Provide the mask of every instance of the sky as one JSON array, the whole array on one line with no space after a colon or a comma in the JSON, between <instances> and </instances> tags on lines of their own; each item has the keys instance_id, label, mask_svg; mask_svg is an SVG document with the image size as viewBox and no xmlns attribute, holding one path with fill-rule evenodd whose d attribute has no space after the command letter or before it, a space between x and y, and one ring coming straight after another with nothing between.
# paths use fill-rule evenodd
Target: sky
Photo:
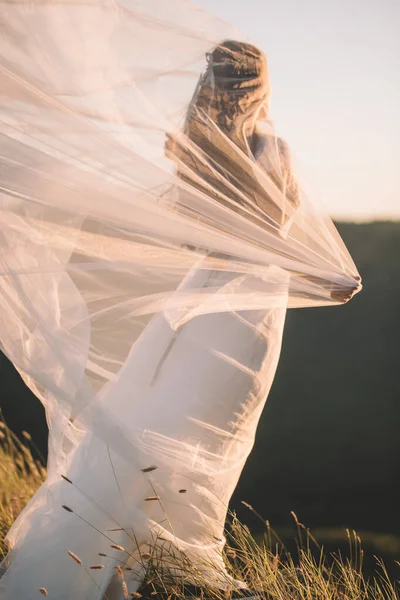
<instances>
[{"instance_id":1,"label":"sky","mask_svg":"<svg viewBox=\"0 0 400 600\"><path fill-rule=\"evenodd\" d=\"M335 218L349 220L400 219L400 0L195 0L198 5L208 9L240 29L248 39L265 51L268 58L272 88L271 114L277 131L290 145L303 189L325 206Z\"/></svg>"}]
</instances>

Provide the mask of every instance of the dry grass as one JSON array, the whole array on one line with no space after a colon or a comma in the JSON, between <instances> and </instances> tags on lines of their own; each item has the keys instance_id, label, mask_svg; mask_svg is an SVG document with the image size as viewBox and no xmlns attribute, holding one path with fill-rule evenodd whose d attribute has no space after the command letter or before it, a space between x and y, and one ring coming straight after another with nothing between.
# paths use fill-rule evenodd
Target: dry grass
<instances>
[{"instance_id":1,"label":"dry grass","mask_svg":"<svg viewBox=\"0 0 400 600\"><path fill-rule=\"evenodd\" d=\"M21 442L0 419L0 560L6 553L6 548L4 542L5 535L18 515L45 478L45 470L41 462L33 458L31 450L33 446L29 434L26 434L25 443Z\"/></svg>"},{"instance_id":2,"label":"dry grass","mask_svg":"<svg viewBox=\"0 0 400 600\"><path fill-rule=\"evenodd\" d=\"M239 522L233 514L226 530L227 542L225 556L229 571L235 579L245 581L251 589L258 590L264 599L283 600L400 600L398 585L391 582L382 561L377 558L377 576L368 580L362 574L363 554L360 538L353 532L348 532L350 551L350 556L347 560L339 555L326 555L312 535L294 516L298 532L297 539L297 551L294 556L287 552L277 536L266 521L263 539L256 541L247 527ZM23 444L0 420L0 556L7 552L3 542L5 534L23 507L44 479L45 473L41 463L33 459L31 441L28 434ZM217 592L209 588L201 582L203 589L188 589L183 586L184 574L189 574L192 581L200 581L194 565L168 543L159 539L154 541L142 558L147 570L145 582L138 592L129 593L124 578L124 566L117 568L125 598L188 598L214 598L218 600L227 600L234 590L228 589ZM69 552L72 559L90 575L89 568L94 572L103 568L103 564L81 565L80 558ZM47 595L46 588L41 588L41 595ZM80 516L73 513L72 518Z\"/></svg>"}]
</instances>

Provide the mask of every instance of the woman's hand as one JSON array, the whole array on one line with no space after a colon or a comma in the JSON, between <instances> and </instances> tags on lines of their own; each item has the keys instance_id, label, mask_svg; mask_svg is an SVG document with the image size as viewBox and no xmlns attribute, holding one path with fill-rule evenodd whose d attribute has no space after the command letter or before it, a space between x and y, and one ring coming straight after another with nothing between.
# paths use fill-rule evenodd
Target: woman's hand
<instances>
[{"instance_id":1,"label":"woman's hand","mask_svg":"<svg viewBox=\"0 0 400 600\"><path fill-rule=\"evenodd\" d=\"M359 288L361 279L360 277L357 277L357 281L351 286L344 288L340 288L331 292L331 297L334 301L342 303L347 303L353 296Z\"/></svg>"}]
</instances>

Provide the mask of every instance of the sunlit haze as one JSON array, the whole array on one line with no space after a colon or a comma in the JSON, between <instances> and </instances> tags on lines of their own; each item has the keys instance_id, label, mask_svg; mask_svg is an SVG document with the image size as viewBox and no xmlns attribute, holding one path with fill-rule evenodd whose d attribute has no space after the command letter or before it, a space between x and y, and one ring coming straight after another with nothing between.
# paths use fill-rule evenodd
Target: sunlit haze
<instances>
[{"instance_id":1,"label":"sunlit haze","mask_svg":"<svg viewBox=\"0 0 400 600\"><path fill-rule=\"evenodd\" d=\"M315 197L337 218L363 220L368 219L400 218L400 120L398 115L400 103L400 4L397 0L339 0L332 2L309 0L196 0L199 4L240 28L245 35L267 53L272 83L272 100L271 111L278 133L290 143L305 191Z\"/></svg>"}]
</instances>

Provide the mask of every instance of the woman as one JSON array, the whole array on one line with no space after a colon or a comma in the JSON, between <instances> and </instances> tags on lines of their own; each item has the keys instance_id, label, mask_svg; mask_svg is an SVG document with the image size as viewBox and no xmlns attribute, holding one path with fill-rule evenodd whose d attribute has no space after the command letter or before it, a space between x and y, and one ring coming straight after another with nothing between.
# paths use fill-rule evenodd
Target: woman
<instances>
[{"instance_id":1,"label":"woman","mask_svg":"<svg viewBox=\"0 0 400 600\"><path fill-rule=\"evenodd\" d=\"M134 345L118 375L98 396L99 408L105 417L95 432L80 432L79 418L69 425L76 428L79 442L64 466L63 478L55 479L36 495L15 525L16 532L30 525L5 564L10 565L0 584L1 598L28 597L29 590L47 589L50 597L60 600L71 598L120 600L126 591L135 592L142 582L150 555L157 556L161 567L172 569L187 581L222 588L243 583L231 581L223 561L224 527L228 504L253 443L257 426L278 365L291 273L273 264L264 268L262 278L253 277L252 286L263 286L276 301L276 307L236 312L234 306L196 316L196 307L183 312L172 303L152 319ZM171 197L178 213L194 212L197 201L211 199L283 241L287 238L301 200L286 145L274 136L267 122L269 89L265 56L251 44L229 40L214 48L189 107L183 133L169 134L165 154L176 163L179 179ZM243 282L234 267L226 269L226 253L200 253L196 264L182 280L178 293L215 289L228 294ZM127 450L123 455L109 447L109 426L120 431ZM332 287L335 299L345 303L356 290L356 286ZM97 562L100 553L105 568L76 571L76 561L88 566ZM307 274L311 286L320 279ZM115 572L116 564L128 570ZM199 212L199 222L208 219ZM329 290L330 281L321 283Z\"/></svg>"}]
</instances>

